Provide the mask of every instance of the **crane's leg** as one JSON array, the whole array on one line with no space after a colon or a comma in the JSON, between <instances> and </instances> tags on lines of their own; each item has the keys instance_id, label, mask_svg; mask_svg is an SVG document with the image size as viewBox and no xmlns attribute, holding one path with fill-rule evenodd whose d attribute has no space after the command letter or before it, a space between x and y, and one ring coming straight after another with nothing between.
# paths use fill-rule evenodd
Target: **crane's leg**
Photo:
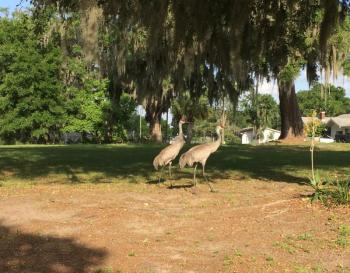
<instances>
[{"instance_id":1,"label":"crane's leg","mask_svg":"<svg viewBox=\"0 0 350 273\"><path fill-rule=\"evenodd\" d=\"M170 162L169 165L169 172L170 184L170 188L174 187L173 186L172 181L171 177L172 179L172 173L171 172L172 166L172 162Z\"/></svg>"},{"instance_id":2,"label":"crane's leg","mask_svg":"<svg viewBox=\"0 0 350 273\"><path fill-rule=\"evenodd\" d=\"M163 172L164 166L162 166L160 171L159 174L159 178L158 176L159 180L158 178L158 184L160 184L162 176L163 176Z\"/></svg>"},{"instance_id":3,"label":"crane's leg","mask_svg":"<svg viewBox=\"0 0 350 273\"><path fill-rule=\"evenodd\" d=\"M171 178L172 175L171 170L172 166L172 162L170 162L169 165L169 177Z\"/></svg>"},{"instance_id":4,"label":"crane's leg","mask_svg":"<svg viewBox=\"0 0 350 273\"><path fill-rule=\"evenodd\" d=\"M213 188L210 183L206 175L205 174L205 164L202 164L202 170L203 176L207 182L209 186L211 192L214 192Z\"/></svg>"},{"instance_id":5,"label":"crane's leg","mask_svg":"<svg viewBox=\"0 0 350 273\"><path fill-rule=\"evenodd\" d=\"M196 171L198 163L196 163L194 169L193 184L193 186L196 186Z\"/></svg>"}]
</instances>

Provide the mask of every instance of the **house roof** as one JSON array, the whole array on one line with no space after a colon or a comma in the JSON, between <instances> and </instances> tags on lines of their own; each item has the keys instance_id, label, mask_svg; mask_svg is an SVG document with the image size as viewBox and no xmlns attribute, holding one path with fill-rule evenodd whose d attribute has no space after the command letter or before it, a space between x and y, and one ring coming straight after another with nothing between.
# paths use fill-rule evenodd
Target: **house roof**
<instances>
[{"instance_id":1,"label":"house roof","mask_svg":"<svg viewBox=\"0 0 350 273\"><path fill-rule=\"evenodd\" d=\"M268 127L264 129L267 130L280 133L281 131L275 129L269 128Z\"/></svg>"},{"instance_id":2,"label":"house roof","mask_svg":"<svg viewBox=\"0 0 350 273\"><path fill-rule=\"evenodd\" d=\"M330 117L326 117L324 118L320 121L326 124L328 123L328 121L332 118Z\"/></svg>"},{"instance_id":3,"label":"house roof","mask_svg":"<svg viewBox=\"0 0 350 273\"><path fill-rule=\"evenodd\" d=\"M312 121L312 117L302 117L302 122L305 124L310 123ZM315 117L315 120L319 120L319 118Z\"/></svg>"},{"instance_id":4,"label":"house roof","mask_svg":"<svg viewBox=\"0 0 350 273\"><path fill-rule=\"evenodd\" d=\"M350 127L350 115L347 116L349 117L342 117L340 116L345 116L347 115L343 115L336 117L332 118L331 117L327 123L327 125L331 125L333 123L340 127L340 128L345 127Z\"/></svg>"},{"instance_id":5,"label":"house roof","mask_svg":"<svg viewBox=\"0 0 350 273\"><path fill-rule=\"evenodd\" d=\"M251 127L246 127L248 128L244 128L239 131L240 133L249 132L247 131L251 131L255 128Z\"/></svg>"},{"instance_id":6,"label":"house roof","mask_svg":"<svg viewBox=\"0 0 350 273\"><path fill-rule=\"evenodd\" d=\"M246 127L248 128L244 128L239 131L241 133L247 132L249 131L253 131L254 128L252 127ZM280 133L280 131L278 130L276 130L268 127L263 130L267 130Z\"/></svg>"},{"instance_id":7,"label":"house roof","mask_svg":"<svg viewBox=\"0 0 350 273\"><path fill-rule=\"evenodd\" d=\"M337 116L337 118L346 118L350 119L350 114L344 114Z\"/></svg>"},{"instance_id":8,"label":"house roof","mask_svg":"<svg viewBox=\"0 0 350 273\"><path fill-rule=\"evenodd\" d=\"M331 124L335 124L341 128L344 127L350 127L350 114L343 114L336 117L325 117L325 118L320 121L328 126L331 126ZM302 120L304 124L306 124L312 121L312 117L302 117ZM316 120L319 120L319 118L315 117Z\"/></svg>"}]
</instances>

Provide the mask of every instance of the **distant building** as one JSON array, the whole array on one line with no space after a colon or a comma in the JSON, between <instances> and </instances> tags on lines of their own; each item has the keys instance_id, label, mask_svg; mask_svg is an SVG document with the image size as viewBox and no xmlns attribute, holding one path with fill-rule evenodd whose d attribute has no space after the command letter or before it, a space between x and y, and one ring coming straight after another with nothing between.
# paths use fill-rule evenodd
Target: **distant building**
<instances>
[{"instance_id":1,"label":"distant building","mask_svg":"<svg viewBox=\"0 0 350 273\"><path fill-rule=\"evenodd\" d=\"M349 138L350 132L350 114L344 114L336 117L332 117L325 120L320 120L325 123L327 127L331 137L336 140L338 136L339 137Z\"/></svg>"},{"instance_id":2,"label":"distant building","mask_svg":"<svg viewBox=\"0 0 350 273\"><path fill-rule=\"evenodd\" d=\"M241 136L241 143L244 144L250 144L257 140L257 143L262 144L262 143L266 143L270 141L278 140L280 136L281 132L277 130L270 128L265 128L260 135L260 137L257 137L257 133L252 126L241 130L239 132Z\"/></svg>"},{"instance_id":3,"label":"distant building","mask_svg":"<svg viewBox=\"0 0 350 273\"><path fill-rule=\"evenodd\" d=\"M326 135L337 141L350 142L350 114L343 114L336 117L326 117L326 113L325 112L321 112L319 118L315 119L319 120L326 125L327 129ZM311 122L312 118L310 117L302 117L303 123L306 124L310 122Z\"/></svg>"},{"instance_id":4,"label":"distant building","mask_svg":"<svg viewBox=\"0 0 350 273\"><path fill-rule=\"evenodd\" d=\"M62 139L65 145L66 144L70 144L81 143L82 141L82 134L77 132L67 132L62 134Z\"/></svg>"}]
</instances>

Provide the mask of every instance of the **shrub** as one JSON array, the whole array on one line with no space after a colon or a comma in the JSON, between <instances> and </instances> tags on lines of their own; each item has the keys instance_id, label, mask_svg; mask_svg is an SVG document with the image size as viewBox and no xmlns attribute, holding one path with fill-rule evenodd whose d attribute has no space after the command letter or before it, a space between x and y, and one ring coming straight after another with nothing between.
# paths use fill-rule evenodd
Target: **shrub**
<instances>
[{"instance_id":1,"label":"shrub","mask_svg":"<svg viewBox=\"0 0 350 273\"><path fill-rule=\"evenodd\" d=\"M311 199L312 202L316 201L320 201L326 205L343 205L350 204L350 180L331 180L321 179L317 172L315 175L315 180L310 179L310 185L314 188L314 192Z\"/></svg>"},{"instance_id":2,"label":"shrub","mask_svg":"<svg viewBox=\"0 0 350 273\"><path fill-rule=\"evenodd\" d=\"M231 134L227 134L225 131L225 143L228 144L237 144L241 143L241 138L235 135L230 133Z\"/></svg>"},{"instance_id":3,"label":"shrub","mask_svg":"<svg viewBox=\"0 0 350 273\"><path fill-rule=\"evenodd\" d=\"M318 119L314 119L314 120L307 123L304 127L304 132L306 136L311 137L312 137L312 128L314 125L315 132L314 137L320 137L324 135L327 129L325 124L323 123Z\"/></svg>"}]
</instances>

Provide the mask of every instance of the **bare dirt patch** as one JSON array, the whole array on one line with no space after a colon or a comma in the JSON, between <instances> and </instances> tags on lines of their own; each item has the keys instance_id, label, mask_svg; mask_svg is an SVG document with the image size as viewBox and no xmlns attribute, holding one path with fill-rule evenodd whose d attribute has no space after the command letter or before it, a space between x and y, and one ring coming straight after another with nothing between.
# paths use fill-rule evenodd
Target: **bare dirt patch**
<instances>
[{"instance_id":1,"label":"bare dirt patch","mask_svg":"<svg viewBox=\"0 0 350 273\"><path fill-rule=\"evenodd\" d=\"M4 187L0 189L0 272L54 272L104 272L143 272L297 272L348 272L350 265L350 236L343 230L350 226L350 208L338 208L328 209L318 205L311 205L307 195L311 192L308 187L294 184L257 180L218 180L214 185L217 193L210 193L206 184L200 184L196 190L189 188L168 189L164 184L160 186L143 184L129 185L106 184L102 185L41 185L25 188Z\"/></svg>"}]
</instances>

